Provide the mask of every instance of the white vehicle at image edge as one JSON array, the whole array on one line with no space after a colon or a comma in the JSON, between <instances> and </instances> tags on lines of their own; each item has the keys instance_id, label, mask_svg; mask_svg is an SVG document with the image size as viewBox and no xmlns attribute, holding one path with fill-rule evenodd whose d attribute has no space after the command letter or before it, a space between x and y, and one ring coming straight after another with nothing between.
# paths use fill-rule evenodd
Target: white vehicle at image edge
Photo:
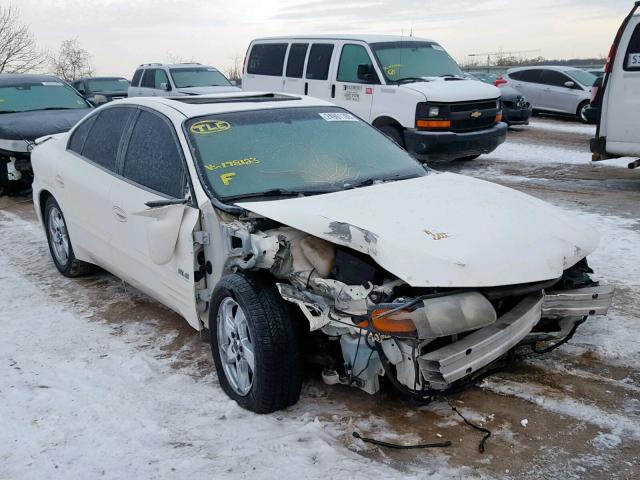
<instances>
[{"instance_id":1,"label":"white vehicle at image edge","mask_svg":"<svg viewBox=\"0 0 640 480\"><path fill-rule=\"evenodd\" d=\"M234 85L219 71L215 68L197 63L166 64L154 63L140 65L134 74L128 89L128 97L153 96L165 96L169 97L218 93L240 91L240 89Z\"/></svg>"},{"instance_id":2,"label":"white vehicle at image edge","mask_svg":"<svg viewBox=\"0 0 640 480\"><path fill-rule=\"evenodd\" d=\"M590 141L594 161L626 156L640 158L640 13L636 13L640 6L640 2L636 2L633 9L623 22L617 34L608 57L603 85L595 95L593 103L595 108L599 108L601 113L597 123L596 137ZM629 162L629 168L640 168L640 160Z\"/></svg>"},{"instance_id":3,"label":"white vehicle at image edge","mask_svg":"<svg viewBox=\"0 0 640 480\"><path fill-rule=\"evenodd\" d=\"M596 247L599 235L585 224L550 205L512 189L460 175L437 172L425 167L378 131L339 107L311 97L269 93L243 93L192 97L126 99L99 107L67 133L40 138L32 154L34 174L33 195L35 210L45 230L54 263L63 275L71 277L84 273L92 263L101 266L183 316L197 330L209 328L214 361L223 390L241 406L256 412L270 412L294 404L300 395L303 360L321 363L325 382L354 385L372 394L379 390L382 377L405 394L423 398L469 384L515 347L569 337L588 316L606 314L614 291L591 280L586 258Z\"/></svg>"},{"instance_id":4,"label":"white vehicle at image edge","mask_svg":"<svg viewBox=\"0 0 640 480\"><path fill-rule=\"evenodd\" d=\"M431 40L414 37L379 35L338 35L334 36L280 37L256 39L249 46L243 67L243 89L249 91L262 90L307 95L329 101L348 110L376 127L420 160L447 159L470 159L492 151L506 139L507 126L502 120L500 89L479 81L467 79L457 64L439 44Z\"/></svg>"}]
</instances>

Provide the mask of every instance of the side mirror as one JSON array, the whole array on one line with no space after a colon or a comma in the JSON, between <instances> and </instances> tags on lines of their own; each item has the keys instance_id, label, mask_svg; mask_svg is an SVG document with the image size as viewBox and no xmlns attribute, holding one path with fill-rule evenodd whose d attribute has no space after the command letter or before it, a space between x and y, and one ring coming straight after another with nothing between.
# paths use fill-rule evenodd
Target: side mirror
<instances>
[{"instance_id":1,"label":"side mirror","mask_svg":"<svg viewBox=\"0 0 640 480\"><path fill-rule=\"evenodd\" d=\"M565 87L573 89L576 86L575 82L571 81L568 81L564 83L564 85Z\"/></svg>"},{"instance_id":2,"label":"side mirror","mask_svg":"<svg viewBox=\"0 0 640 480\"><path fill-rule=\"evenodd\" d=\"M91 99L92 103L96 106L102 105L108 103L108 100L106 96L97 94L98 95L94 95Z\"/></svg>"},{"instance_id":3,"label":"side mirror","mask_svg":"<svg viewBox=\"0 0 640 480\"><path fill-rule=\"evenodd\" d=\"M237 83L239 83L235 80L230 80L230 84L233 86L237 86Z\"/></svg>"},{"instance_id":4,"label":"side mirror","mask_svg":"<svg viewBox=\"0 0 640 480\"><path fill-rule=\"evenodd\" d=\"M160 89L164 90L165 91L170 91L171 89L171 85L167 82L162 82L160 85Z\"/></svg>"}]
</instances>

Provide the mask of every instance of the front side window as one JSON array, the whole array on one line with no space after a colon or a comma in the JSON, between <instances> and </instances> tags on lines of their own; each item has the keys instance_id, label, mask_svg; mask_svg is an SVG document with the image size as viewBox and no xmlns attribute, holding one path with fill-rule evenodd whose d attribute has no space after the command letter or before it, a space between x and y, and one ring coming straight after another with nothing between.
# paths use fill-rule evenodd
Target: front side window
<instances>
[{"instance_id":1,"label":"front side window","mask_svg":"<svg viewBox=\"0 0 640 480\"><path fill-rule=\"evenodd\" d=\"M579 84L589 88L592 87L598 77L590 72L585 71L576 69L577 70L572 70L565 72L571 79Z\"/></svg>"},{"instance_id":2,"label":"front side window","mask_svg":"<svg viewBox=\"0 0 640 480\"><path fill-rule=\"evenodd\" d=\"M89 132L82 148L82 156L92 161L110 171L115 172L116 170L118 149L124 132L131 116L135 110L134 108L120 107L103 109L96 117L92 127Z\"/></svg>"},{"instance_id":3,"label":"front side window","mask_svg":"<svg viewBox=\"0 0 640 480\"><path fill-rule=\"evenodd\" d=\"M192 67L187 68L180 68L170 69L170 73L176 88L202 87L215 86L229 86L231 85L227 78L216 69L209 67Z\"/></svg>"},{"instance_id":4,"label":"front side window","mask_svg":"<svg viewBox=\"0 0 640 480\"><path fill-rule=\"evenodd\" d=\"M316 80L326 80L328 77L332 54L334 48L334 44L313 44L310 51L307 63L306 78Z\"/></svg>"},{"instance_id":5,"label":"front side window","mask_svg":"<svg viewBox=\"0 0 640 480\"><path fill-rule=\"evenodd\" d=\"M254 74L272 76L282 76L285 55L288 45L285 43L277 43L272 44L257 44L252 47L249 57L247 68L247 74Z\"/></svg>"},{"instance_id":6,"label":"front side window","mask_svg":"<svg viewBox=\"0 0 640 480\"><path fill-rule=\"evenodd\" d=\"M428 77L463 76L463 73L457 64L441 46L433 42L413 41L400 41L396 42L388 42L374 43L370 45L386 80L390 82L397 82Z\"/></svg>"},{"instance_id":7,"label":"front side window","mask_svg":"<svg viewBox=\"0 0 640 480\"><path fill-rule=\"evenodd\" d=\"M626 56L624 60L623 66L625 71L635 71L640 70L640 23L635 28L630 40L628 47L626 51Z\"/></svg>"},{"instance_id":8,"label":"front side window","mask_svg":"<svg viewBox=\"0 0 640 480\"><path fill-rule=\"evenodd\" d=\"M157 69L155 70L154 81L154 87L152 88L159 89L166 89L162 87L164 83L167 87L169 85L169 81L167 75L165 71L161 69Z\"/></svg>"},{"instance_id":9,"label":"front side window","mask_svg":"<svg viewBox=\"0 0 640 480\"><path fill-rule=\"evenodd\" d=\"M11 85L4 85L0 86L0 114L5 113L46 110L86 109L90 107L87 102L69 85L60 81L21 81Z\"/></svg>"},{"instance_id":10,"label":"front side window","mask_svg":"<svg viewBox=\"0 0 640 480\"><path fill-rule=\"evenodd\" d=\"M305 59L308 48L308 44L295 43L291 45L288 57L286 72L286 77L293 78L302 78Z\"/></svg>"},{"instance_id":11,"label":"front side window","mask_svg":"<svg viewBox=\"0 0 640 480\"><path fill-rule=\"evenodd\" d=\"M541 83L552 86L560 87L564 87L566 82L571 81L568 77L562 73L554 70L543 70L541 78Z\"/></svg>"},{"instance_id":12,"label":"front side window","mask_svg":"<svg viewBox=\"0 0 640 480\"><path fill-rule=\"evenodd\" d=\"M348 44L343 47L340 59L337 76L337 81L355 83L371 83L371 80L367 81L366 78L373 78L364 75L374 75L374 69L373 64L368 53L364 47L359 45Z\"/></svg>"},{"instance_id":13,"label":"front side window","mask_svg":"<svg viewBox=\"0 0 640 480\"><path fill-rule=\"evenodd\" d=\"M122 92L127 90L129 86L129 82L123 78L103 78L99 79L92 79L87 81L88 83L89 90L94 93L109 92Z\"/></svg>"},{"instance_id":14,"label":"front side window","mask_svg":"<svg viewBox=\"0 0 640 480\"><path fill-rule=\"evenodd\" d=\"M206 189L218 198L230 200L259 195L278 190L310 193L346 189L368 180L416 177L426 173L423 167L406 152L367 123L337 107L298 107L227 113L189 119L185 126Z\"/></svg>"},{"instance_id":15,"label":"front side window","mask_svg":"<svg viewBox=\"0 0 640 480\"><path fill-rule=\"evenodd\" d=\"M136 121L126 152L124 161L123 176L128 179L150 189L173 198L183 198L184 189L184 170L182 156L176 141L176 137L172 126L156 115L143 110Z\"/></svg>"}]
</instances>

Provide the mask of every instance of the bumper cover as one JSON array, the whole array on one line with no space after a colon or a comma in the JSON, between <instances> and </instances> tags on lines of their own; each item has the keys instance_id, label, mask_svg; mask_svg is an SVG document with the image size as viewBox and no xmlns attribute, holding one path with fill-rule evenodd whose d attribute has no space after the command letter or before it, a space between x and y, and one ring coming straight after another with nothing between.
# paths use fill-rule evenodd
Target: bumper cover
<instances>
[{"instance_id":1,"label":"bumper cover","mask_svg":"<svg viewBox=\"0 0 640 480\"><path fill-rule=\"evenodd\" d=\"M526 297L510 311L498 319L494 324L478 330L456 342L420 356L418 362L422 375L431 388L444 390L454 382L474 373L501 357L525 339L541 318L558 318L573 317L577 320L585 316L606 314L613 298L613 290L612 286L603 286L546 294L539 292Z\"/></svg>"},{"instance_id":2,"label":"bumper cover","mask_svg":"<svg viewBox=\"0 0 640 480\"><path fill-rule=\"evenodd\" d=\"M503 121L510 125L528 125L532 114L532 107L522 108L511 108L503 107Z\"/></svg>"},{"instance_id":3,"label":"bumper cover","mask_svg":"<svg viewBox=\"0 0 640 480\"><path fill-rule=\"evenodd\" d=\"M508 127L506 123L500 122L491 128L467 133L459 133L447 131L424 131L413 129L407 129L404 133L405 144L409 152L418 158L427 160L436 159L445 159L458 158L489 153L494 150L505 141Z\"/></svg>"}]
</instances>

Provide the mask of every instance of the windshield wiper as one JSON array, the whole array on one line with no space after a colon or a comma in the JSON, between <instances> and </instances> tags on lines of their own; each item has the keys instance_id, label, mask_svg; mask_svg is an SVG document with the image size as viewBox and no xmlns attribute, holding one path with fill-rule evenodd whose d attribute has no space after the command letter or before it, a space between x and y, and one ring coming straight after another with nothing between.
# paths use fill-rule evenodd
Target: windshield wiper
<instances>
[{"instance_id":1,"label":"windshield wiper","mask_svg":"<svg viewBox=\"0 0 640 480\"><path fill-rule=\"evenodd\" d=\"M5 111L0 111L0 114L7 114L16 113L20 113L19 111L11 110L3 110Z\"/></svg>"},{"instance_id":2,"label":"windshield wiper","mask_svg":"<svg viewBox=\"0 0 640 480\"><path fill-rule=\"evenodd\" d=\"M385 183L389 181L395 181L408 179L413 178L417 178L418 174L398 174L390 176L381 178L368 178L363 180L359 182L343 184L343 189L353 189L368 186L374 185L376 182L381 183Z\"/></svg>"},{"instance_id":3,"label":"windshield wiper","mask_svg":"<svg viewBox=\"0 0 640 480\"><path fill-rule=\"evenodd\" d=\"M50 110L74 110L78 108L72 107L45 107L47 108L29 110L27 111L31 111Z\"/></svg>"},{"instance_id":4,"label":"windshield wiper","mask_svg":"<svg viewBox=\"0 0 640 480\"><path fill-rule=\"evenodd\" d=\"M329 193L339 191L335 189L312 190L314 189L297 190L281 189L273 189L262 192L258 192L228 197L224 200L231 200L235 201L240 199L262 197L296 197Z\"/></svg>"},{"instance_id":5,"label":"windshield wiper","mask_svg":"<svg viewBox=\"0 0 640 480\"><path fill-rule=\"evenodd\" d=\"M407 77L393 81L397 84L407 83L420 82L424 82L429 81L422 77Z\"/></svg>"}]
</instances>

